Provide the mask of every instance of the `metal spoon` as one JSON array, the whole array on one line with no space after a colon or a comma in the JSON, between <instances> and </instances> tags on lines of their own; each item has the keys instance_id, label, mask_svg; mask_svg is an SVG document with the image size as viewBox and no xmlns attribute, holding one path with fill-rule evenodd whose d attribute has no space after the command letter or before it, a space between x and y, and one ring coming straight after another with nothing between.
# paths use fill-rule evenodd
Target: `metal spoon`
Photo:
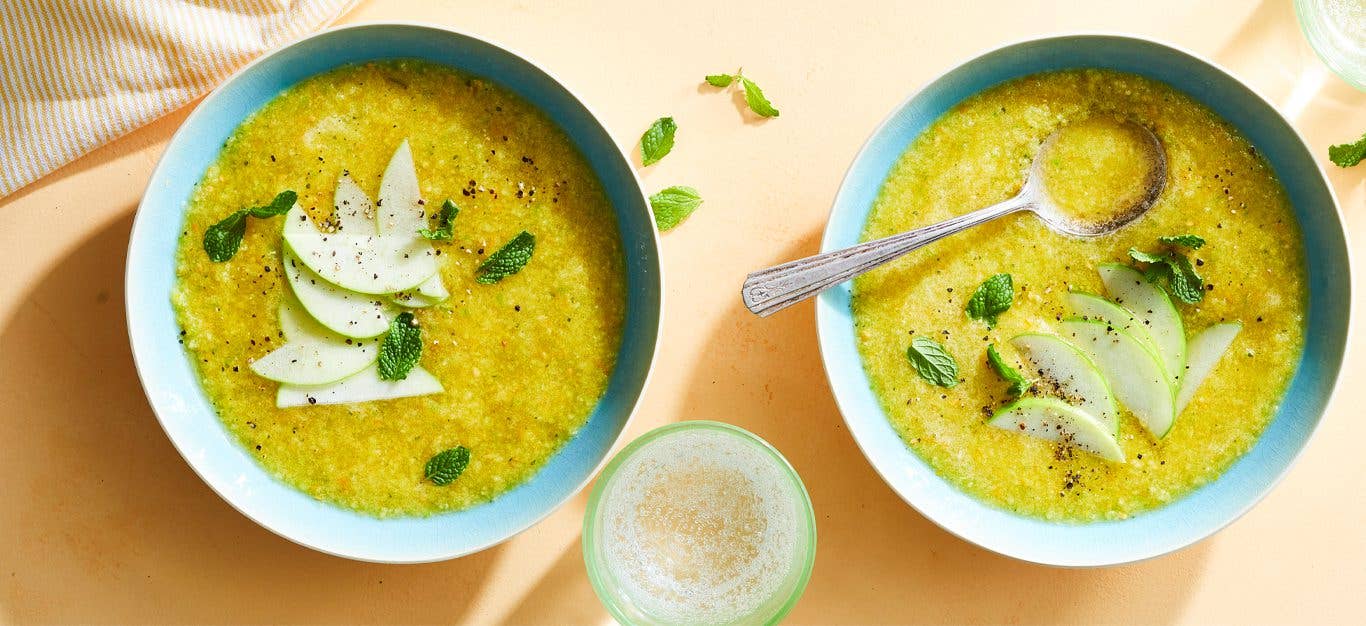
<instances>
[{"instance_id":1,"label":"metal spoon","mask_svg":"<svg viewBox=\"0 0 1366 626\"><path fill-rule=\"evenodd\" d=\"M1025 184L1017 195L1009 200L928 226L842 249L789 262L749 274L742 288L743 302L754 314L766 316L813 296L827 288L862 274L941 238L1006 215L1022 211L1034 212L1053 231L1081 237L1092 237L1111 233L1139 217L1153 205L1165 187L1167 176L1166 157L1160 140L1148 129L1130 120L1121 125L1140 130L1150 150L1150 167L1146 175L1144 191L1133 203L1100 222L1085 222L1069 216L1055 204L1048 194L1043 179L1043 166L1062 129L1056 130L1045 139L1030 167Z\"/></svg>"}]
</instances>

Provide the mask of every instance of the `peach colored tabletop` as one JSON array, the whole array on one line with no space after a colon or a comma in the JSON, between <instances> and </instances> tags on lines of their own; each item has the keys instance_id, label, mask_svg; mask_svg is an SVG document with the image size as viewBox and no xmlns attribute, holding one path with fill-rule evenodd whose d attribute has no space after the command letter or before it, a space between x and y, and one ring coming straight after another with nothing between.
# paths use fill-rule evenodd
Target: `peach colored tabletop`
<instances>
[{"instance_id":1,"label":"peach colored tabletop","mask_svg":"<svg viewBox=\"0 0 1366 626\"><path fill-rule=\"evenodd\" d=\"M363 3L345 21L407 19L451 25L507 44L558 74L596 109L622 145L629 147L654 117L673 114L680 127L675 153L643 174L650 191L673 184L697 186L707 202L686 224L662 237L669 303L655 377L628 437L668 422L699 417L734 422L763 436L785 453L806 480L818 514L819 550L814 576L789 623L1002 622L1366 623L1361 592L1366 586L1366 338L1359 314L1343 385L1318 435L1287 479L1257 508L1220 534L1178 553L1132 566L1086 571L1049 569L996 556L944 533L904 504L871 469L848 435L824 380L809 303L765 321L749 315L739 303L738 287L746 271L816 251L828 206L853 155L876 123L919 84L985 47L1024 37L1075 29L1129 31L1168 40L1216 59L1283 107L1317 154L1366 130L1366 96L1326 73L1302 41L1289 2L1080 2L1043 6L1017 1L959 3L691 1L666 6L643 2L389 1ZM10 622L609 623L585 576L578 542L584 495L512 541L471 557L423 566L386 566L346 561L301 548L251 523L219 499L185 466L157 425L135 377L125 334L122 271L131 219L151 169L186 109L63 168L0 203L0 620ZM764 85L783 117L759 124L740 113L736 99L697 88L702 75L740 66ZM1352 231L1366 229L1366 169L1328 169ZM1366 262L1366 237L1357 236L1353 253Z\"/></svg>"}]
</instances>

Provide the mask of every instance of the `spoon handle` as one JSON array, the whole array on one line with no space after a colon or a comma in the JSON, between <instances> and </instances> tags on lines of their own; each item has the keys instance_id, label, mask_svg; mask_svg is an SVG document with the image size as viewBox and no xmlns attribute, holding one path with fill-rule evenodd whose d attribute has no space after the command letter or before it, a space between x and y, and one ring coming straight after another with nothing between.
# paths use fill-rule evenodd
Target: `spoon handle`
<instances>
[{"instance_id":1,"label":"spoon handle","mask_svg":"<svg viewBox=\"0 0 1366 626\"><path fill-rule=\"evenodd\" d=\"M751 312L764 317L813 296L823 290L859 275L923 246L960 231L1031 206L1030 202L1018 196L1009 200L928 226L845 248L789 262L749 274L742 287L742 299Z\"/></svg>"}]
</instances>

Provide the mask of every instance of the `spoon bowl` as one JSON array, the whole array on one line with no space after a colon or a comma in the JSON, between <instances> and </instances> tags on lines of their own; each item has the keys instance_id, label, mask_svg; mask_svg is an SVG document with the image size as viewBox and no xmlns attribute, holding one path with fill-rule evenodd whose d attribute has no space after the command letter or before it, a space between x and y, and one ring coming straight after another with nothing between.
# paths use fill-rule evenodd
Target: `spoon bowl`
<instances>
[{"instance_id":1,"label":"spoon bowl","mask_svg":"<svg viewBox=\"0 0 1366 626\"><path fill-rule=\"evenodd\" d=\"M1119 199L1118 208L1098 219L1088 219L1072 215L1057 203L1048 190L1045 168L1061 137L1070 125L1057 128L1045 138L1035 156L1019 193L1011 199L931 225L861 244L789 262L749 274L742 288L742 300L751 312L765 317L815 295L825 289L860 275L939 239L1009 214L1025 211L1035 214L1053 231L1070 236L1093 237L1109 234L1136 220L1154 205L1164 189L1167 178L1167 160L1160 140L1149 128L1125 119L1118 125L1138 137L1148 166L1142 174L1138 193L1130 198Z\"/></svg>"}]
</instances>

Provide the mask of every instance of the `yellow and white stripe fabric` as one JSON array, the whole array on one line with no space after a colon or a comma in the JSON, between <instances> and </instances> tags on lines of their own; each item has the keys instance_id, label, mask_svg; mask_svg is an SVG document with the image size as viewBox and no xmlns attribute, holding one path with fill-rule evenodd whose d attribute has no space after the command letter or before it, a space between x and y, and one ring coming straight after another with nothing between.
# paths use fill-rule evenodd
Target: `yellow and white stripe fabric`
<instances>
[{"instance_id":1,"label":"yellow and white stripe fabric","mask_svg":"<svg viewBox=\"0 0 1366 626\"><path fill-rule=\"evenodd\" d=\"M0 0L0 198L94 149L176 109L205 92L232 71L264 51L330 23L346 11L355 0Z\"/></svg>"}]
</instances>

